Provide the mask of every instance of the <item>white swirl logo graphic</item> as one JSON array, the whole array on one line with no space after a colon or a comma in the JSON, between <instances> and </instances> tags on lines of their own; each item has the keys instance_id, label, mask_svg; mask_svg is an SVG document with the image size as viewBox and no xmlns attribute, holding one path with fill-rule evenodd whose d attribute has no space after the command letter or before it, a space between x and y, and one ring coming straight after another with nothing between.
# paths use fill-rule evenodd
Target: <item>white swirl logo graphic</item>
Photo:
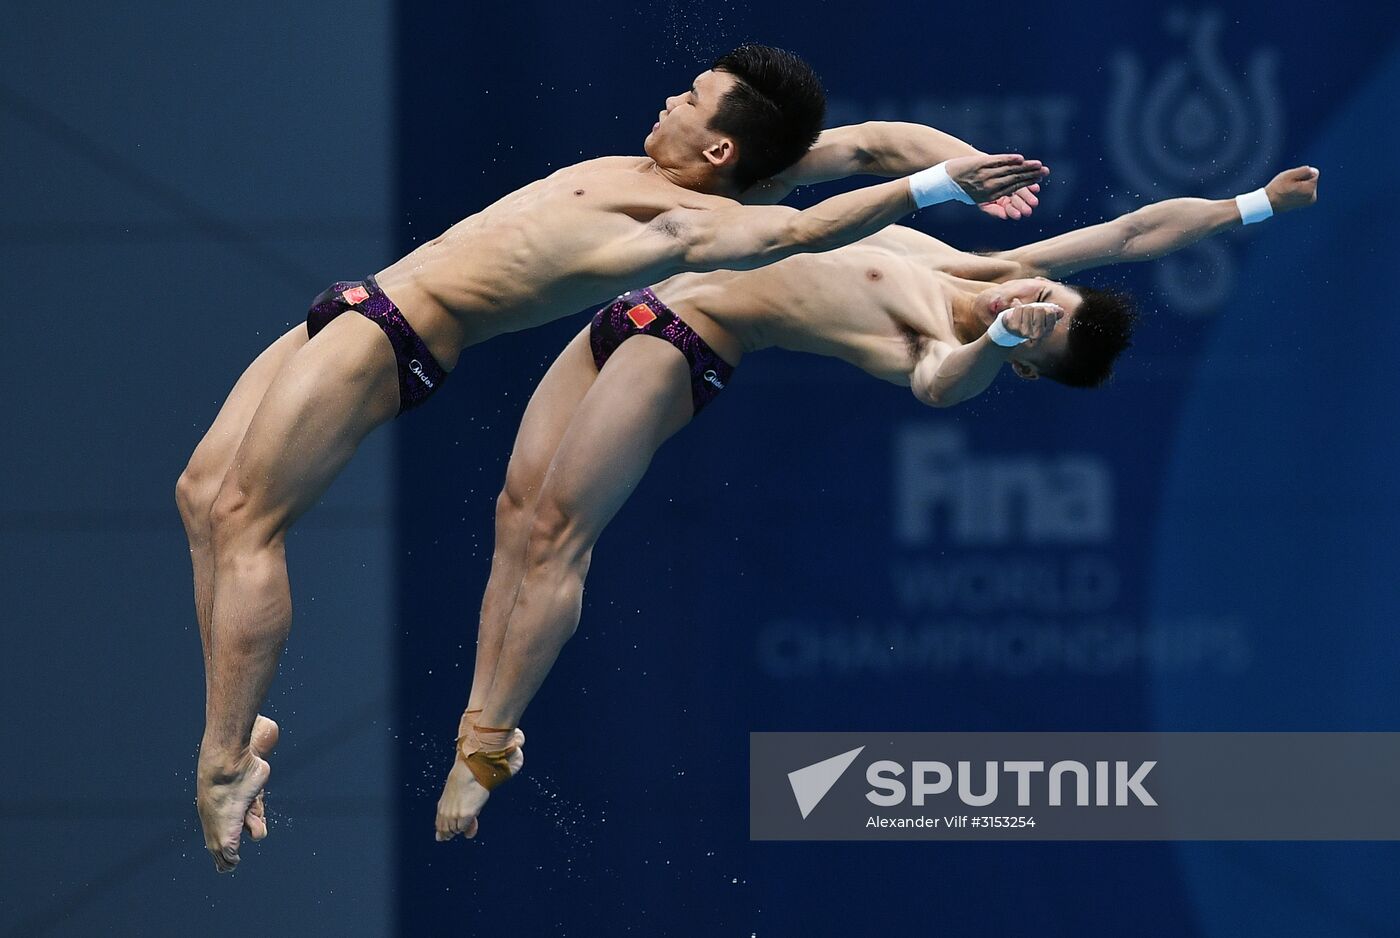
<instances>
[{"instance_id":1,"label":"white swirl logo graphic","mask_svg":"<svg viewBox=\"0 0 1400 938\"><path fill-rule=\"evenodd\" d=\"M1114 168L1131 191L1133 203L1191 193L1220 198L1257 187L1273 163L1280 148L1283 130L1276 75L1277 57L1273 50L1254 51L1243 79L1231 75L1218 51L1223 18L1218 11L1199 14L1172 13L1166 21L1170 31L1187 35L1187 56L1170 64L1150 85L1136 56L1123 52L1113 62L1115 84L1108 110L1107 145ZM1155 277L1168 303L1179 312L1195 316L1215 310L1228 297L1234 282L1233 257L1222 243L1207 240L1155 264Z\"/></svg>"},{"instance_id":2,"label":"white swirl logo graphic","mask_svg":"<svg viewBox=\"0 0 1400 938\"><path fill-rule=\"evenodd\" d=\"M1115 87L1109 107L1108 145L1119 174L1132 186L1148 192L1165 187L1193 186L1223 197L1255 184L1260 174L1269 169L1280 145L1282 128L1276 78L1276 56L1272 50L1256 51L1242 84L1228 73L1218 51L1221 15L1216 11L1193 18L1177 13L1167 19L1172 32L1189 32L1188 58L1170 64L1149 89L1144 87L1141 67L1133 55L1121 52L1114 60Z\"/></svg>"}]
</instances>

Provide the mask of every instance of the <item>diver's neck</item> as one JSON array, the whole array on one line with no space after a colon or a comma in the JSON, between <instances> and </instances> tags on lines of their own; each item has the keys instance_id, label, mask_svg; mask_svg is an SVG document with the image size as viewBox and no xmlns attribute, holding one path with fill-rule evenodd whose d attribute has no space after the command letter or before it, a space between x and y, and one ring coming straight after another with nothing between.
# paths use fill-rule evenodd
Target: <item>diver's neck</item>
<instances>
[{"instance_id":1,"label":"diver's neck","mask_svg":"<svg viewBox=\"0 0 1400 938\"><path fill-rule=\"evenodd\" d=\"M649 170L676 186L693 191L737 200L741 193L724 179L718 176L706 165L696 164L680 167L668 167L649 159Z\"/></svg>"}]
</instances>

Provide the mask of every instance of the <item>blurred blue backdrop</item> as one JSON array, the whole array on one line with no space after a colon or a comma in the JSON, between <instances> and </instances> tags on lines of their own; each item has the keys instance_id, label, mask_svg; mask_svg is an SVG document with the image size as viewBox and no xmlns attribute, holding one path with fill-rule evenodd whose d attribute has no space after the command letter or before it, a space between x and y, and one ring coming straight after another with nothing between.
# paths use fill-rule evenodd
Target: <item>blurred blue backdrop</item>
<instances>
[{"instance_id":1,"label":"blurred blue backdrop","mask_svg":"<svg viewBox=\"0 0 1400 938\"><path fill-rule=\"evenodd\" d=\"M1383 412L1397 378L1371 351L1397 249L1382 230L1400 79L1396 12L1351 2L1304 9L1259 2L1172 9L1083 3L1042 13L861 4L464 5L369 1L210 13L145 6L107 12L27 6L6 12L0 43L0 161L7 211L0 228L18 335L4 345L9 409L3 497L6 752L0 771L0 930L17 934L278 934L843 935L912 930L955 934L1394 935L1400 848L1387 844L750 844L747 839L747 732L759 730L1397 730L1394 447ZM1148 314L1113 383L1094 393L1001 378L986 397L939 412L842 364L778 351L749 356L715 406L666 446L595 552L580 630L528 714L530 769L490 803L476 842L434 843L433 810L470 680L476 615L491 553L491 513L519 416L536 381L587 314L469 350L435 402L380 433L293 538L291 561L298 620L270 707L286 728L271 786L274 833L231 878L212 874L191 808L200 670L183 542L169 491L236 374L327 282L366 274L516 186L583 157L637 151L658 107L716 55L747 39L794 48L825 76L832 124L884 118L932 123L981 147L1043 158L1055 171L1032 220L1001 223L954 205L920 213L911 224L970 250L1007 248L1173 195L1233 196L1301 162L1323 168L1318 205L1150 265L1089 272L1082 282L1130 288ZM634 741L600 760L597 738ZM800 191L798 205L839 189Z\"/></svg>"}]
</instances>

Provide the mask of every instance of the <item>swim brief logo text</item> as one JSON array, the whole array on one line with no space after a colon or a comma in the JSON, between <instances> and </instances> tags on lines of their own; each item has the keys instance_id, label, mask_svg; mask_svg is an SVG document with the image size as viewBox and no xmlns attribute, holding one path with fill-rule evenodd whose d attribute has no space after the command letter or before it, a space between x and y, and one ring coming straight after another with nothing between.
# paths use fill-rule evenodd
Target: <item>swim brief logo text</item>
<instances>
[{"instance_id":1,"label":"swim brief logo text","mask_svg":"<svg viewBox=\"0 0 1400 938\"><path fill-rule=\"evenodd\" d=\"M715 370L711 369L707 369L703 374L703 379L718 389L723 390L725 386L723 382L719 379Z\"/></svg>"},{"instance_id":2,"label":"swim brief logo text","mask_svg":"<svg viewBox=\"0 0 1400 938\"><path fill-rule=\"evenodd\" d=\"M434 388L434 383L425 375L422 363L415 359L410 362L409 371L416 376L430 389Z\"/></svg>"}]
</instances>

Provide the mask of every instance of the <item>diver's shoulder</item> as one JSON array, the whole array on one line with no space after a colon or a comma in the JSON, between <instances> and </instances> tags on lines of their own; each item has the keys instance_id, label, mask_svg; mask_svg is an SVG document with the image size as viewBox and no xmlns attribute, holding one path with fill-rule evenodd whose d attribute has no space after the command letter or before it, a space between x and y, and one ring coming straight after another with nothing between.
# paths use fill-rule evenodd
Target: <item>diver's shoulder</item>
<instances>
[{"instance_id":1,"label":"diver's shoulder","mask_svg":"<svg viewBox=\"0 0 1400 938\"><path fill-rule=\"evenodd\" d=\"M645 156L630 156L612 155L595 157L577 162L563 168L559 172L580 171L631 171L646 170L653 162Z\"/></svg>"}]
</instances>

